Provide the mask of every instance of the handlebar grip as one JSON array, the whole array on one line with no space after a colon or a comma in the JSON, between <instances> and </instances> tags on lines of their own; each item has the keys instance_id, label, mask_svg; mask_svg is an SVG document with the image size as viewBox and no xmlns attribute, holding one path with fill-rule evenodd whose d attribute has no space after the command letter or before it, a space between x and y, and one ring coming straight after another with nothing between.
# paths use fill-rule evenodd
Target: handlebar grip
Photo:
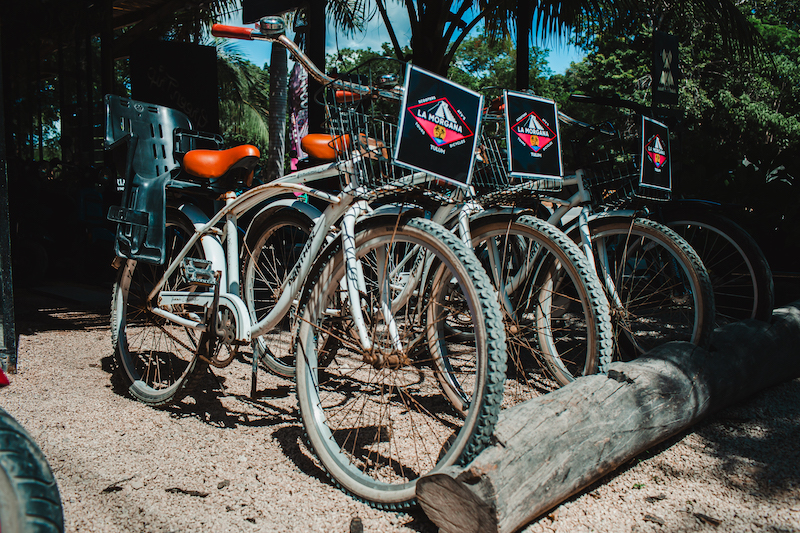
<instances>
[{"instance_id":1,"label":"handlebar grip","mask_svg":"<svg viewBox=\"0 0 800 533\"><path fill-rule=\"evenodd\" d=\"M216 37L229 38L248 40L253 40L252 34L255 29L235 26L231 26L219 24L213 24L211 31L212 35Z\"/></svg>"}]
</instances>

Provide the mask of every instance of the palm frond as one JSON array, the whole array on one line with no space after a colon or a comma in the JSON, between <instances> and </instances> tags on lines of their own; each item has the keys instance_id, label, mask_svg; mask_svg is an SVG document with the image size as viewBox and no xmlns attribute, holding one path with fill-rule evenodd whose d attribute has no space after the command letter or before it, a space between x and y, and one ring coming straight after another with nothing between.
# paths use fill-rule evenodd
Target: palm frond
<instances>
[{"instance_id":1,"label":"palm frond","mask_svg":"<svg viewBox=\"0 0 800 533\"><path fill-rule=\"evenodd\" d=\"M333 22L338 31L342 31L346 36L351 36L357 31L363 30L365 24L369 17L367 0L327 0L326 5L327 17Z\"/></svg>"}]
</instances>

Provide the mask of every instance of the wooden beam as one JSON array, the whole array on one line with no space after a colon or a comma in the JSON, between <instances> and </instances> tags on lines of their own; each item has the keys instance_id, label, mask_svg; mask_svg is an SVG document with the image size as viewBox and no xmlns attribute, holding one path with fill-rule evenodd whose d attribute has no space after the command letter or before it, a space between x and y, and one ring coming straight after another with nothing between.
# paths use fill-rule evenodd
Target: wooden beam
<instances>
[{"instance_id":1,"label":"wooden beam","mask_svg":"<svg viewBox=\"0 0 800 533\"><path fill-rule=\"evenodd\" d=\"M715 331L711 352L687 343L668 343L631 362L612 364L608 375L587 376L551 393L531 400L502 412L495 431L496 443L482 452L468 465L421 478L417 485L417 497L423 510L442 532L510 532L518 529L656 444L688 428L709 415L775 384L800 376L800 302L775 310L770 324L752 320L729 325Z\"/></svg>"},{"instance_id":2,"label":"wooden beam","mask_svg":"<svg viewBox=\"0 0 800 533\"><path fill-rule=\"evenodd\" d=\"M186 5L186 0L172 0L164 4L156 10L151 12L126 33L117 38L114 42L114 58L117 59L129 56L131 44L136 40L144 36L155 27L158 21L167 16L172 15ZM115 25L117 24L115 18Z\"/></svg>"}]
</instances>

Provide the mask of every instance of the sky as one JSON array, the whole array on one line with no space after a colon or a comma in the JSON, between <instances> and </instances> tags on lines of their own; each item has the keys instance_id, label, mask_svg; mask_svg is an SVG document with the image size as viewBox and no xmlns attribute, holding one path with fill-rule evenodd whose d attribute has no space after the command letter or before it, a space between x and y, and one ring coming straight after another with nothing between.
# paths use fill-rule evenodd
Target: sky
<instances>
[{"instance_id":1,"label":"sky","mask_svg":"<svg viewBox=\"0 0 800 533\"><path fill-rule=\"evenodd\" d=\"M326 36L326 50L328 54L335 54L337 49L354 48L352 49L369 48L379 50L382 43L391 41L379 15L376 15L368 24L366 31L349 38L339 35L329 26ZM552 42L536 43L540 47L550 49L548 60L551 70L557 74L563 74L572 61L579 61L584 55L580 49L566 44L566 39L559 39ZM408 22L408 16L403 5L398 2L388 2L387 7L388 15L394 25L398 40L402 47L410 42L410 28ZM242 54L255 64L261 66L269 62L271 44L261 41L238 41L238 48ZM242 26L241 12L235 12L223 23L238 26Z\"/></svg>"}]
</instances>

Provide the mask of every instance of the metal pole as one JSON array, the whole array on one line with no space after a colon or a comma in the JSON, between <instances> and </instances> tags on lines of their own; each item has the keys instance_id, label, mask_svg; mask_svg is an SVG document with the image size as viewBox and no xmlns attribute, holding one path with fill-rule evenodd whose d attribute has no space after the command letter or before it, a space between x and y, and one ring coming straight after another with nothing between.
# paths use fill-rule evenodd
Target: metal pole
<instances>
[{"instance_id":1,"label":"metal pole","mask_svg":"<svg viewBox=\"0 0 800 533\"><path fill-rule=\"evenodd\" d=\"M17 362L17 346L12 278L12 270L8 192L8 182L6 148L5 142L6 134L4 121L5 107L3 96L3 57L2 50L3 46L2 35L0 35L0 296L2 296L2 320L0 320L0 366L5 371L16 372Z\"/></svg>"}]
</instances>

